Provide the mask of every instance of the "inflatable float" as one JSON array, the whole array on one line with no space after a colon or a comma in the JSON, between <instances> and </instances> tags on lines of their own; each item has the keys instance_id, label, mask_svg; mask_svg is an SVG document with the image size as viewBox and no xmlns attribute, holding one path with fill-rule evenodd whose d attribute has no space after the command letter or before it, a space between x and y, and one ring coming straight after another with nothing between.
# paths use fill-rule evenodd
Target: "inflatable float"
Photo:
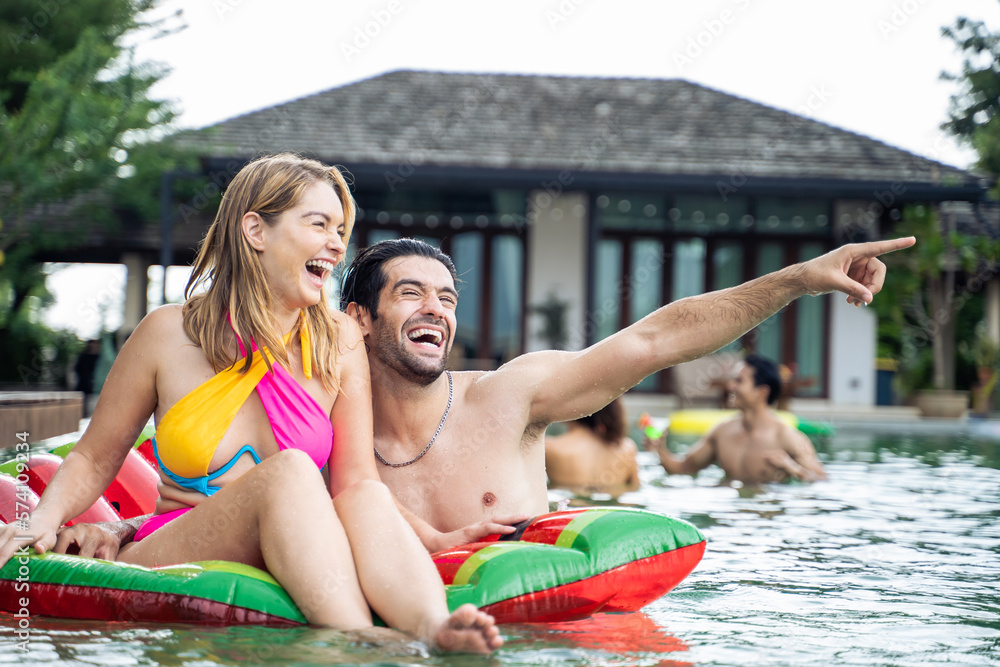
<instances>
[{"instance_id":1,"label":"inflatable float","mask_svg":"<svg viewBox=\"0 0 1000 667\"><path fill-rule=\"evenodd\" d=\"M666 419L651 418L648 414L641 415L638 426L654 440L666 429L669 435L686 437L704 435L717 425L739 414L738 410L706 409L676 410ZM808 435L831 435L835 430L830 423L802 419L793 413L785 411L775 411L778 417L791 426Z\"/></svg>"},{"instance_id":2,"label":"inflatable float","mask_svg":"<svg viewBox=\"0 0 1000 667\"><path fill-rule=\"evenodd\" d=\"M532 519L510 536L469 544L432 555L446 588L449 608L470 602L494 615L500 623L565 621L586 617L598 611L635 611L666 594L694 569L704 553L705 541L700 532L688 522L646 511L626 508L583 508L546 514ZM276 580L264 571L234 562L208 561L153 568L52 553L40 554L17 554L0 571L0 612L65 618L164 623L293 625L306 623L304 617ZM142 453L149 441L138 443L128 456L121 472L100 501L73 522L111 520L147 514L155 501L157 473ZM22 518L33 508L70 444L50 453L36 454L0 465L0 520L6 523Z\"/></svg>"}]
</instances>

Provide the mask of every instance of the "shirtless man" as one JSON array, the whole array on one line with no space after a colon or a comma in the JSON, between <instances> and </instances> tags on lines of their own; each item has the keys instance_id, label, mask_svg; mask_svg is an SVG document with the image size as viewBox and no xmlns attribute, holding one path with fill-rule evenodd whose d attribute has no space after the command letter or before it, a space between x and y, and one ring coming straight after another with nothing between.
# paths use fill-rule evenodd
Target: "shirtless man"
<instances>
[{"instance_id":1,"label":"shirtless man","mask_svg":"<svg viewBox=\"0 0 1000 667\"><path fill-rule=\"evenodd\" d=\"M444 372L456 328L456 274L449 258L430 246L408 239L381 242L360 253L345 276L342 305L358 321L369 349L375 424L374 443L380 459L380 476L404 506L419 518L413 524L429 550L473 540L490 532L509 532L500 525L548 511L543 439L546 426L595 412L655 371L703 356L736 339L801 295L843 291L852 305L866 305L882 287L886 268L877 255L912 246L915 238L870 243L846 245L816 259L794 265L733 288L691 297L663 306L635 324L582 351L542 351L520 356L495 371Z\"/></svg>"},{"instance_id":2,"label":"shirtless man","mask_svg":"<svg viewBox=\"0 0 1000 667\"><path fill-rule=\"evenodd\" d=\"M729 381L727 388L733 404L741 414L716 426L682 458L675 457L667 448L662 437L656 444L661 463L668 473L696 475L700 470L714 463L723 469L726 481L737 481L751 485L795 479L810 481L826 479L826 474L808 437L779 418L772 408L780 396L781 382L777 365L761 356L750 355L744 361L734 378Z\"/></svg>"},{"instance_id":3,"label":"shirtless man","mask_svg":"<svg viewBox=\"0 0 1000 667\"><path fill-rule=\"evenodd\" d=\"M567 423L567 431L561 435L545 436L545 464L550 486L567 488L585 494L600 491L616 496L639 487L638 467L636 458L637 448L635 442L627 436L627 425L625 411L621 399L617 399L593 414Z\"/></svg>"},{"instance_id":4,"label":"shirtless man","mask_svg":"<svg viewBox=\"0 0 1000 667\"><path fill-rule=\"evenodd\" d=\"M886 268L877 256L914 245L914 237L845 246L817 258L776 271L735 287L682 299L663 306L636 323L582 351L543 351L522 355L494 371L444 372L456 330L457 278L452 260L432 246L410 239L382 241L360 252L345 274L341 303L360 325L369 354L374 420L374 441L381 478L395 494L426 548L433 552L490 534L512 532L511 524L548 511L543 439L547 425L593 413L656 371L706 355L735 340L800 296L842 291L853 306L868 305L883 286ZM73 533L60 545L78 541Z\"/></svg>"}]
</instances>

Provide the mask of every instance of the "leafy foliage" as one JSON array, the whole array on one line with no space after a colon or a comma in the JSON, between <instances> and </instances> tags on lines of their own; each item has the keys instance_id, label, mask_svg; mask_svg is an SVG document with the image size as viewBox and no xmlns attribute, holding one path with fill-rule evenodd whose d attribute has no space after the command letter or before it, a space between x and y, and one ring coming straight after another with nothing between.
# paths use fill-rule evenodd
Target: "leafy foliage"
<instances>
[{"instance_id":1,"label":"leafy foliage","mask_svg":"<svg viewBox=\"0 0 1000 667\"><path fill-rule=\"evenodd\" d=\"M983 285L1000 273L1000 243L986 236L965 235L943 227L935 210L929 207L909 206L895 231L901 235L917 235L917 247L887 259L891 266L884 290L875 304L879 315L879 356L899 358L902 384L907 392L932 386L937 388L968 387L975 381L975 351L969 344L984 313ZM942 73L942 78L956 83L959 90L950 99L949 119L941 127L978 152L977 166L996 177L1000 172L1000 34L991 33L983 22L961 17L941 31L964 54L960 73Z\"/></svg>"},{"instance_id":2,"label":"leafy foliage","mask_svg":"<svg viewBox=\"0 0 1000 667\"><path fill-rule=\"evenodd\" d=\"M568 334L566 322L566 313L570 303L557 297L554 293L550 293L544 302L531 306L530 310L541 317L542 325L538 332L539 336L544 340L549 349L565 350L568 340Z\"/></svg>"},{"instance_id":3,"label":"leafy foliage","mask_svg":"<svg viewBox=\"0 0 1000 667\"><path fill-rule=\"evenodd\" d=\"M974 21L964 17L957 19L954 25L942 29L943 35L952 40L964 56L961 74L943 73L942 78L959 83L960 91L951 97L949 120L941 126L977 151L978 157L978 166L992 174L1000 174L1000 34L991 33L982 21Z\"/></svg>"},{"instance_id":4,"label":"leafy foliage","mask_svg":"<svg viewBox=\"0 0 1000 667\"><path fill-rule=\"evenodd\" d=\"M1000 271L1000 243L987 237L962 234L944 227L935 208L915 204L904 209L902 220L894 230L900 236L915 235L918 241L917 245L905 253L887 255L885 260L889 268L883 290L873 304L879 316L879 356L900 359L900 379L906 392L933 386L939 388L954 388L957 376L960 386L968 387L974 376L972 353L968 346L957 346L954 341L967 339L983 316L983 285Z\"/></svg>"},{"instance_id":5,"label":"leafy foliage","mask_svg":"<svg viewBox=\"0 0 1000 667\"><path fill-rule=\"evenodd\" d=\"M86 231L97 222L113 227L124 214L149 220L158 217L159 174L185 160L167 146L150 142L165 133L175 115L166 103L149 98L149 88L165 74L161 68L134 63L132 43L161 34L172 18L147 20L158 0L7 0L0 4L0 323L0 380L27 382L59 376L39 368L35 378L23 373L24 360L41 367L60 359L63 340L38 322L37 309L49 299L44 284L45 276L38 258L43 252L79 245Z\"/></svg>"}]
</instances>

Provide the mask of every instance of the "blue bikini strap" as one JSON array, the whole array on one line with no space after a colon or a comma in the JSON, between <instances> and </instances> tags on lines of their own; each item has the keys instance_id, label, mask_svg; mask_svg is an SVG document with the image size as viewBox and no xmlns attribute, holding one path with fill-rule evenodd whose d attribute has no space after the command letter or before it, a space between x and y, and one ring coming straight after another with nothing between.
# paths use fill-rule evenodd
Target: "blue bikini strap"
<instances>
[{"instance_id":1,"label":"blue bikini strap","mask_svg":"<svg viewBox=\"0 0 1000 667\"><path fill-rule=\"evenodd\" d=\"M208 483L228 471L244 453L249 452L257 465L262 461L255 449L249 444L245 445L220 469L203 477L193 478L182 477L169 470L159 457L155 435L152 440L154 454L160 469L171 479L183 488L199 492L210 497L222 487L210 486Z\"/></svg>"}]
</instances>

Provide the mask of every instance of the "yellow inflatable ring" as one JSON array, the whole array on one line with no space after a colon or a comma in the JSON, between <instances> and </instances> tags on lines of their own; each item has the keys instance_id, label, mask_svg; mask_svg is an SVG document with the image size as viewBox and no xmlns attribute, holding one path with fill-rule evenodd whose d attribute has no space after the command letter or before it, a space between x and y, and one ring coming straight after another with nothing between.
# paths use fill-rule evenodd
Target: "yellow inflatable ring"
<instances>
[{"instance_id":1,"label":"yellow inflatable ring","mask_svg":"<svg viewBox=\"0 0 1000 667\"><path fill-rule=\"evenodd\" d=\"M706 434L713 428L719 424L738 415L740 411L734 410L693 409L676 411L670 414L668 431L669 435L682 436L701 436ZM792 413L785 411L776 411L778 417L794 428L799 428L799 418Z\"/></svg>"}]
</instances>

